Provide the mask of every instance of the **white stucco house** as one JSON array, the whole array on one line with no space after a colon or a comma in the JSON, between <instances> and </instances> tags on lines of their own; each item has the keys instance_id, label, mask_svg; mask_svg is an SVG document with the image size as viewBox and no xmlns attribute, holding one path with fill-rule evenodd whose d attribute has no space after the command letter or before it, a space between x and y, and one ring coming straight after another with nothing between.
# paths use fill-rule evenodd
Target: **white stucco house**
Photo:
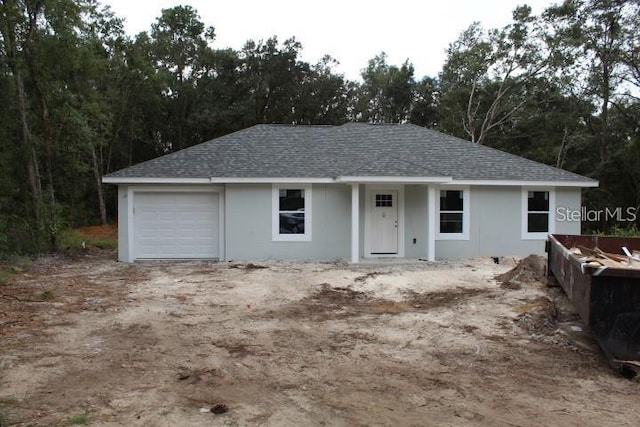
<instances>
[{"instance_id":1,"label":"white stucco house","mask_svg":"<svg viewBox=\"0 0 640 427\"><path fill-rule=\"evenodd\" d=\"M581 188L598 186L597 181L556 168L410 124L380 125L351 123L339 126L258 125L106 175L102 182L118 185L119 260L171 259L260 260L264 259L323 260L345 259L355 263L364 258L397 257L433 259L478 256L524 255L544 252L544 241L548 233L579 234L581 223L556 214L559 209L581 209Z\"/></svg>"}]
</instances>

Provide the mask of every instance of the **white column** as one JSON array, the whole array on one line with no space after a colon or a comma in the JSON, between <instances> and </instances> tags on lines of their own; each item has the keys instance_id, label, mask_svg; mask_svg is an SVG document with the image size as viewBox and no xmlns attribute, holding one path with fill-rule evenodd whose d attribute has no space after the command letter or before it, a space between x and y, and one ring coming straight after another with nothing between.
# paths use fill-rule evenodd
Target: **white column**
<instances>
[{"instance_id":1,"label":"white column","mask_svg":"<svg viewBox=\"0 0 640 427\"><path fill-rule=\"evenodd\" d=\"M359 248L359 215L359 198L359 184L352 184L351 201L351 263L358 263L360 258L359 253L360 253Z\"/></svg>"},{"instance_id":2,"label":"white column","mask_svg":"<svg viewBox=\"0 0 640 427\"><path fill-rule=\"evenodd\" d=\"M428 226L428 230L427 257L428 261L435 261L435 247L436 225L436 215L437 215L435 207L436 205L436 188L433 184L428 187L428 221L427 219Z\"/></svg>"}]
</instances>

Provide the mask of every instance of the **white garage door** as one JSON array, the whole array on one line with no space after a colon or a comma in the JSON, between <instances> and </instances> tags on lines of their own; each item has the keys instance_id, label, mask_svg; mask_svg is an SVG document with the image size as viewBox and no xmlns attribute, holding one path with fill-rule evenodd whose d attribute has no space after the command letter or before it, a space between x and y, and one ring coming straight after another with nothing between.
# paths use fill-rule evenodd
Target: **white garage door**
<instances>
[{"instance_id":1,"label":"white garage door","mask_svg":"<svg viewBox=\"0 0 640 427\"><path fill-rule=\"evenodd\" d=\"M210 192L136 192L134 196L133 226L134 254L134 259L176 259L219 258L219 194Z\"/></svg>"}]
</instances>

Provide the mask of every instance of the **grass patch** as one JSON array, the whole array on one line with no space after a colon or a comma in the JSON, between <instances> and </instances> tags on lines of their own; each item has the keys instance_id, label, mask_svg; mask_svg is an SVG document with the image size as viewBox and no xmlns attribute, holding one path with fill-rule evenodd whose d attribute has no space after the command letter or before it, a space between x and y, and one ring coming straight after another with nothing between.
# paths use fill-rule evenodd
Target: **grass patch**
<instances>
[{"instance_id":1,"label":"grass patch","mask_svg":"<svg viewBox=\"0 0 640 427\"><path fill-rule=\"evenodd\" d=\"M9 270L0 270L0 286L4 285L10 282L13 277L17 274Z\"/></svg>"},{"instance_id":2,"label":"grass patch","mask_svg":"<svg viewBox=\"0 0 640 427\"><path fill-rule=\"evenodd\" d=\"M38 294L38 299L41 301L49 301L54 299L55 298L55 294L53 290L44 290L39 296Z\"/></svg>"},{"instance_id":3,"label":"grass patch","mask_svg":"<svg viewBox=\"0 0 640 427\"><path fill-rule=\"evenodd\" d=\"M89 425L90 421L89 420L89 416L86 414L78 414L69 418L68 421L70 425Z\"/></svg>"},{"instance_id":4,"label":"grass patch","mask_svg":"<svg viewBox=\"0 0 640 427\"><path fill-rule=\"evenodd\" d=\"M26 257L14 256L16 255L5 258L0 258L0 286L7 284L17 275L24 272L27 267L31 264L32 260Z\"/></svg>"},{"instance_id":5,"label":"grass patch","mask_svg":"<svg viewBox=\"0 0 640 427\"><path fill-rule=\"evenodd\" d=\"M9 417L3 412L0 411L0 427L9 427L10 425Z\"/></svg>"},{"instance_id":6,"label":"grass patch","mask_svg":"<svg viewBox=\"0 0 640 427\"><path fill-rule=\"evenodd\" d=\"M67 229L60 234L59 245L60 249L64 251L83 249L87 247L96 247L102 249L117 249L117 238L104 236L89 236L83 233L79 230L71 229Z\"/></svg>"}]
</instances>

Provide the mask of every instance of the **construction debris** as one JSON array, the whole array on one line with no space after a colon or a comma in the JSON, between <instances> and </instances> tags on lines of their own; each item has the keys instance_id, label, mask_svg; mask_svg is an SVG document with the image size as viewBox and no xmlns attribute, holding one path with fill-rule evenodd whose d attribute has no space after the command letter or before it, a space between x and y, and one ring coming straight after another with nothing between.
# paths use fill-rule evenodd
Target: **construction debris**
<instances>
[{"instance_id":1,"label":"construction debris","mask_svg":"<svg viewBox=\"0 0 640 427\"><path fill-rule=\"evenodd\" d=\"M612 253L603 251L597 247L591 249L587 247L579 245L570 248L569 250L573 255L577 257L580 262L583 263L595 266L601 266L611 268L629 268L640 269L640 252L635 250L631 253L626 246L621 247L621 254Z\"/></svg>"}]
</instances>

